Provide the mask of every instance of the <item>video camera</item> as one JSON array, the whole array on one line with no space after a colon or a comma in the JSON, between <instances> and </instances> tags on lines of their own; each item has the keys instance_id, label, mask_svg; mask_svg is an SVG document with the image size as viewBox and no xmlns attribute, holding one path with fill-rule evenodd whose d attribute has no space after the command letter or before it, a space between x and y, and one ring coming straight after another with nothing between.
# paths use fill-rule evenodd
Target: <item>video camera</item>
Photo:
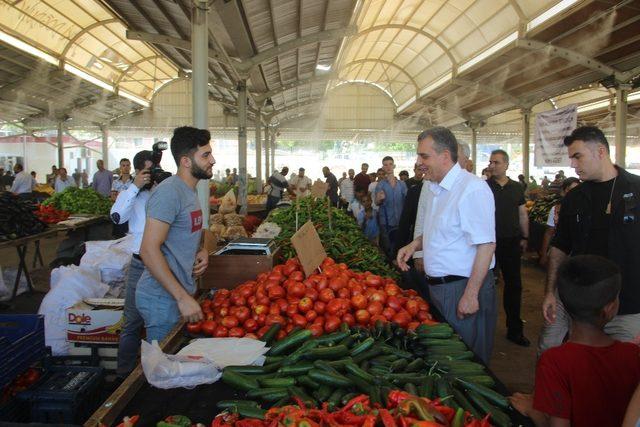
<instances>
[{"instance_id":1,"label":"video camera","mask_svg":"<svg viewBox=\"0 0 640 427\"><path fill-rule=\"evenodd\" d=\"M142 189L150 189L153 185L155 183L159 184L161 182L172 175L171 173L163 170L160 164L162 157L162 152L168 148L168 143L164 141L159 141L154 143L152 147L152 153L151 157L152 165L149 170L150 170L150 182Z\"/></svg>"}]
</instances>

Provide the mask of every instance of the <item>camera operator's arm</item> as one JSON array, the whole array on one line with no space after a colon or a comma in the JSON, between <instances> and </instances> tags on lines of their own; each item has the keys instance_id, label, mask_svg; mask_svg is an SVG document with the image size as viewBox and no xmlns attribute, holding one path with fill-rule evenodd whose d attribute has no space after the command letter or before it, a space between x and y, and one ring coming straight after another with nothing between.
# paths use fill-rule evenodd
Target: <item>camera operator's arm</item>
<instances>
[{"instance_id":1,"label":"camera operator's arm","mask_svg":"<svg viewBox=\"0 0 640 427\"><path fill-rule=\"evenodd\" d=\"M136 175L133 185L130 185L128 189L121 192L117 197L110 211L110 217L115 224L123 224L130 220L135 200L141 188L148 182L149 172L148 170L144 170Z\"/></svg>"},{"instance_id":2,"label":"camera operator's arm","mask_svg":"<svg viewBox=\"0 0 640 427\"><path fill-rule=\"evenodd\" d=\"M145 266L151 274L177 302L179 310L185 321L189 322L193 322L201 320L203 316L200 306L193 297L189 295L173 274L161 250L162 245L166 239L171 225L154 218L148 217L145 225L145 229L140 250L140 254Z\"/></svg>"}]
</instances>

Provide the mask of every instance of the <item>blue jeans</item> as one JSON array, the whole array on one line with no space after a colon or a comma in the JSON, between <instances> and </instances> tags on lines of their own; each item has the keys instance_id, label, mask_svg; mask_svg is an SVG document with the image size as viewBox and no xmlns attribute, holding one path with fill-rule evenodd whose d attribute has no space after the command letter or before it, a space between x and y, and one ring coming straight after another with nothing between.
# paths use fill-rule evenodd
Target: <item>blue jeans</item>
<instances>
[{"instance_id":1,"label":"blue jeans","mask_svg":"<svg viewBox=\"0 0 640 427\"><path fill-rule=\"evenodd\" d=\"M127 281L125 291L124 318L125 316L124 326L120 334L118 350L117 371L117 375L127 375L136 367L140 343L141 329L144 325L143 319L137 309L135 297L137 283L144 270L144 265L141 260L132 257L128 272Z\"/></svg>"},{"instance_id":2,"label":"blue jeans","mask_svg":"<svg viewBox=\"0 0 640 427\"><path fill-rule=\"evenodd\" d=\"M163 286L157 283L157 289L146 287L145 289L137 288L135 297L138 310L143 319L146 330L146 340L150 343L154 340L161 342L175 326L179 322L181 315L176 300L161 287Z\"/></svg>"}]
</instances>

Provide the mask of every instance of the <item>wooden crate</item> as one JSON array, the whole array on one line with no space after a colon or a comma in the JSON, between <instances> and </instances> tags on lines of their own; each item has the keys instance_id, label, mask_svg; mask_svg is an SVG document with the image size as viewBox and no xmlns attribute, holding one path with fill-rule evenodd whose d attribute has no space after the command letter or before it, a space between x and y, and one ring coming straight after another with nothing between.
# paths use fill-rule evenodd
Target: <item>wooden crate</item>
<instances>
[{"instance_id":1,"label":"wooden crate","mask_svg":"<svg viewBox=\"0 0 640 427\"><path fill-rule=\"evenodd\" d=\"M220 288L232 289L244 282L250 280L254 280L259 274L270 270L276 265L280 263L280 250L278 248L271 256L261 255L210 255L209 260L208 268L199 281L199 289L205 289Z\"/></svg>"}]
</instances>

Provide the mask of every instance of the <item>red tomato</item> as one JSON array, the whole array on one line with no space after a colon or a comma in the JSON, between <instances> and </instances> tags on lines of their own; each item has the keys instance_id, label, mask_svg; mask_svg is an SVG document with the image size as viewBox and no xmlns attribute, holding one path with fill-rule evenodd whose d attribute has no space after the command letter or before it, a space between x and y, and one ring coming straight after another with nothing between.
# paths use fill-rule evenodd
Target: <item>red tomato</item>
<instances>
[{"instance_id":1,"label":"red tomato","mask_svg":"<svg viewBox=\"0 0 640 427\"><path fill-rule=\"evenodd\" d=\"M227 328L233 328L237 326L238 326L238 318L234 316L226 316L224 317L223 317L221 322L222 326L226 327Z\"/></svg>"},{"instance_id":2,"label":"red tomato","mask_svg":"<svg viewBox=\"0 0 640 427\"><path fill-rule=\"evenodd\" d=\"M341 321L340 317L330 315L325 318L325 322L324 327L325 332L330 333L336 331L340 325Z\"/></svg>"},{"instance_id":3,"label":"red tomato","mask_svg":"<svg viewBox=\"0 0 640 427\"><path fill-rule=\"evenodd\" d=\"M361 285L356 283L351 286L350 285L351 294L354 295L359 295L363 294L364 290L364 289Z\"/></svg>"},{"instance_id":4,"label":"red tomato","mask_svg":"<svg viewBox=\"0 0 640 427\"><path fill-rule=\"evenodd\" d=\"M314 304L314 310L320 315L324 314L325 312L326 307L326 303L325 303L321 301L316 301Z\"/></svg>"},{"instance_id":5,"label":"red tomato","mask_svg":"<svg viewBox=\"0 0 640 427\"><path fill-rule=\"evenodd\" d=\"M319 316L315 318L312 323L315 324L319 324L317 325L323 326L325 322L325 318L323 316Z\"/></svg>"},{"instance_id":6,"label":"red tomato","mask_svg":"<svg viewBox=\"0 0 640 427\"><path fill-rule=\"evenodd\" d=\"M328 257L324 259L321 265L323 269L327 267L335 264L335 261L330 257Z\"/></svg>"},{"instance_id":7,"label":"red tomato","mask_svg":"<svg viewBox=\"0 0 640 427\"><path fill-rule=\"evenodd\" d=\"M267 278L268 281L278 281L279 283L285 280L285 279L284 275L279 272L276 272L275 269L274 270Z\"/></svg>"},{"instance_id":8,"label":"red tomato","mask_svg":"<svg viewBox=\"0 0 640 427\"><path fill-rule=\"evenodd\" d=\"M395 284L389 284L385 285L384 289L387 295L397 295L401 293L402 291L400 287L399 287Z\"/></svg>"},{"instance_id":9,"label":"red tomato","mask_svg":"<svg viewBox=\"0 0 640 427\"><path fill-rule=\"evenodd\" d=\"M342 323L346 323L351 327L355 326L356 320L352 314L348 313L343 316L342 317Z\"/></svg>"},{"instance_id":10,"label":"red tomato","mask_svg":"<svg viewBox=\"0 0 640 427\"><path fill-rule=\"evenodd\" d=\"M300 271L297 270L295 271L289 275L289 279L296 281L301 282L304 280L304 273Z\"/></svg>"},{"instance_id":11,"label":"red tomato","mask_svg":"<svg viewBox=\"0 0 640 427\"><path fill-rule=\"evenodd\" d=\"M299 301L298 306L298 310L302 313L306 313L312 309L314 304L312 300L308 297L304 297Z\"/></svg>"},{"instance_id":12,"label":"red tomato","mask_svg":"<svg viewBox=\"0 0 640 427\"><path fill-rule=\"evenodd\" d=\"M266 315L264 314L260 314L255 316L257 317L253 319L256 320L258 324L258 325L263 326L265 323L266 319Z\"/></svg>"},{"instance_id":13,"label":"red tomato","mask_svg":"<svg viewBox=\"0 0 640 427\"><path fill-rule=\"evenodd\" d=\"M281 329L278 333L276 337L277 340L281 340L285 338L287 336L287 332L285 330Z\"/></svg>"},{"instance_id":14,"label":"red tomato","mask_svg":"<svg viewBox=\"0 0 640 427\"><path fill-rule=\"evenodd\" d=\"M212 302L210 299L206 299L202 302L201 306L203 311L208 310L206 309L211 309Z\"/></svg>"},{"instance_id":15,"label":"red tomato","mask_svg":"<svg viewBox=\"0 0 640 427\"><path fill-rule=\"evenodd\" d=\"M293 323L287 323L286 327L284 329L287 335L291 333L295 326Z\"/></svg>"},{"instance_id":16,"label":"red tomato","mask_svg":"<svg viewBox=\"0 0 640 427\"><path fill-rule=\"evenodd\" d=\"M385 323L388 322L388 319L384 316L380 314L375 314L377 315L372 315L370 321L372 325L376 325L374 324L379 320Z\"/></svg>"},{"instance_id":17,"label":"red tomato","mask_svg":"<svg viewBox=\"0 0 640 427\"><path fill-rule=\"evenodd\" d=\"M290 304L287 308L286 313L290 318L297 314L298 314L298 304Z\"/></svg>"},{"instance_id":18,"label":"red tomato","mask_svg":"<svg viewBox=\"0 0 640 427\"><path fill-rule=\"evenodd\" d=\"M354 308L359 309L363 309L367 307L368 303L368 302L367 298L363 295L355 295L351 297L351 302Z\"/></svg>"},{"instance_id":19,"label":"red tomato","mask_svg":"<svg viewBox=\"0 0 640 427\"><path fill-rule=\"evenodd\" d=\"M238 294L234 294L231 298L231 302L236 306L243 306L246 304L246 300L242 295Z\"/></svg>"},{"instance_id":20,"label":"red tomato","mask_svg":"<svg viewBox=\"0 0 640 427\"><path fill-rule=\"evenodd\" d=\"M343 270L343 271L348 269L348 266L344 263L340 263L335 265L341 270Z\"/></svg>"},{"instance_id":21,"label":"red tomato","mask_svg":"<svg viewBox=\"0 0 640 427\"><path fill-rule=\"evenodd\" d=\"M270 326L275 323L280 323L283 327L286 323L285 319L281 316L271 314L267 316L265 321L265 325Z\"/></svg>"},{"instance_id":22,"label":"red tomato","mask_svg":"<svg viewBox=\"0 0 640 427\"><path fill-rule=\"evenodd\" d=\"M319 297L320 301L327 303L335 298L335 294L334 293L331 289L325 288L320 292Z\"/></svg>"},{"instance_id":23,"label":"red tomato","mask_svg":"<svg viewBox=\"0 0 640 427\"><path fill-rule=\"evenodd\" d=\"M262 305L266 305L267 307L270 303L270 299L265 295L260 295L256 294L256 300L257 304Z\"/></svg>"},{"instance_id":24,"label":"red tomato","mask_svg":"<svg viewBox=\"0 0 640 427\"><path fill-rule=\"evenodd\" d=\"M392 308L388 307L386 307L382 312L381 314L390 322L395 315L397 313Z\"/></svg>"},{"instance_id":25,"label":"red tomato","mask_svg":"<svg viewBox=\"0 0 640 427\"><path fill-rule=\"evenodd\" d=\"M381 285L382 283L382 279L380 276L371 274L373 275L369 275L365 278L365 282L367 286L377 287Z\"/></svg>"},{"instance_id":26,"label":"red tomato","mask_svg":"<svg viewBox=\"0 0 640 427\"><path fill-rule=\"evenodd\" d=\"M250 312L249 308L243 306L237 308L235 315L240 323L241 323L248 319L251 313Z\"/></svg>"},{"instance_id":27,"label":"red tomato","mask_svg":"<svg viewBox=\"0 0 640 427\"><path fill-rule=\"evenodd\" d=\"M369 322L371 318L371 314L365 309L361 309L356 311L355 315L356 321L362 325L367 325Z\"/></svg>"},{"instance_id":28,"label":"red tomato","mask_svg":"<svg viewBox=\"0 0 640 427\"><path fill-rule=\"evenodd\" d=\"M285 291L282 287L278 285L279 286L274 286L268 290L268 295L271 300L274 300L279 298L283 298L285 295Z\"/></svg>"},{"instance_id":29,"label":"red tomato","mask_svg":"<svg viewBox=\"0 0 640 427\"><path fill-rule=\"evenodd\" d=\"M315 302L318 298L319 294L318 291L314 288L307 288L307 289L305 292L305 297L307 297L311 299L311 300Z\"/></svg>"},{"instance_id":30,"label":"red tomato","mask_svg":"<svg viewBox=\"0 0 640 427\"><path fill-rule=\"evenodd\" d=\"M287 290L288 294L298 298L300 298L304 297L306 292L306 288L302 282L293 282L288 286Z\"/></svg>"},{"instance_id":31,"label":"red tomato","mask_svg":"<svg viewBox=\"0 0 640 427\"><path fill-rule=\"evenodd\" d=\"M289 304L286 299L282 298L280 298L275 301L275 302L278 306L279 307L281 312L285 312L287 309L289 305Z\"/></svg>"},{"instance_id":32,"label":"red tomato","mask_svg":"<svg viewBox=\"0 0 640 427\"><path fill-rule=\"evenodd\" d=\"M411 321L411 316L405 311L404 311L396 313L391 320L396 323L400 326L404 328L406 328L410 321Z\"/></svg>"},{"instance_id":33,"label":"red tomato","mask_svg":"<svg viewBox=\"0 0 640 427\"><path fill-rule=\"evenodd\" d=\"M249 295L251 296L247 297L247 305L252 306L256 304L256 301L257 299L255 295Z\"/></svg>"},{"instance_id":34,"label":"red tomato","mask_svg":"<svg viewBox=\"0 0 640 427\"><path fill-rule=\"evenodd\" d=\"M253 308L254 313L258 314L266 314L269 310L268 306L260 304L260 305L255 306L254 310Z\"/></svg>"},{"instance_id":35,"label":"red tomato","mask_svg":"<svg viewBox=\"0 0 640 427\"><path fill-rule=\"evenodd\" d=\"M298 269L296 265L287 263L284 268L283 270L283 274L288 277L289 276Z\"/></svg>"},{"instance_id":36,"label":"red tomato","mask_svg":"<svg viewBox=\"0 0 640 427\"><path fill-rule=\"evenodd\" d=\"M345 287L338 290L338 295L339 297L344 299L348 299L351 297L351 293L349 289L346 287Z\"/></svg>"},{"instance_id":37,"label":"red tomato","mask_svg":"<svg viewBox=\"0 0 640 427\"><path fill-rule=\"evenodd\" d=\"M318 314L313 310L311 310L306 312L305 317L306 318L308 322L313 322L318 316Z\"/></svg>"},{"instance_id":38,"label":"red tomato","mask_svg":"<svg viewBox=\"0 0 640 427\"><path fill-rule=\"evenodd\" d=\"M257 335L260 339L270 328L270 326L262 326L257 332Z\"/></svg>"},{"instance_id":39,"label":"red tomato","mask_svg":"<svg viewBox=\"0 0 640 427\"><path fill-rule=\"evenodd\" d=\"M420 298L417 299L420 312L421 311L427 311L429 310L429 306L427 302L421 298Z\"/></svg>"},{"instance_id":40,"label":"red tomato","mask_svg":"<svg viewBox=\"0 0 640 427\"><path fill-rule=\"evenodd\" d=\"M222 326L218 326L215 330L213 336L218 337L227 337L228 335L228 330L226 327Z\"/></svg>"},{"instance_id":41,"label":"red tomato","mask_svg":"<svg viewBox=\"0 0 640 427\"><path fill-rule=\"evenodd\" d=\"M218 314L221 316L225 316L229 314L229 308L227 307L222 307L218 310Z\"/></svg>"},{"instance_id":42,"label":"red tomato","mask_svg":"<svg viewBox=\"0 0 640 427\"><path fill-rule=\"evenodd\" d=\"M318 281L316 285L316 289L320 292L321 292L328 287L328 281L326 277L321 277Z\"/></svg>"},{"instance_id":43,"label":"red tomato","mask_svg":"<svg viewBox=\"0 0 640 427\"><path fill-rule=\"evenodd\" d=\"M205 320L215 320L215 314L212 312L207 312L205 315Z\"/></svg>"},{"instance_id":44,"label":"red tomato","mask_svg":"<svg viewBox=\"0 0 640 427\"><path fill-rule=\"evenodd\" d=\"M258 322L255 320L251 318L244 320L243 326L245 330L249 332L253 332L257 330L258 328Z\"/></svg>"},{"instance_id":45,"label":"red tomato","mask_svg":"<svg viewBox=\"0 0 640 427\"><path fill-rule=\"evenodd\" d=\"M254 286L252 285L242 285L238 290L241 296L245 298L248 298L253 295Z\"/></svg>"},{"instance_id":46,"label":"red tomato","mask_svg":"<svg viewBox=\"0 0 640 427\"><path fill-rule=\"evenodd\" d=\"M244 338L258 339L257 335L253 333L246 333L244 336Z\"/></svg>"},{"instance_id":47,"label":"red tomato","mask_svg":"<svg viewBox=\"0 0 640 427\"><path fill-rule=\"evenodd\" d=\"M381 303L377 301L373 301L366 306L367 309L372 316L381 314L382 313L384 308L382 304Z\"/></svg>"},{"instance_id":48,"label":"red tomato","mask_svg":"<svg viewBox=\"0 0 640 427\"><path fill-rule=\"evenodd\" d=\"M327 304L326 308L326 312L331 315L335 315L339 317L340 317L345 314L346 311L342 302L343 300L339 298L337 298L330 300Z\"/></svg>"},{"instance_id":49,"label":"red tomato","mask_svg":"<svg viewBox=\"0 0 640 427\"><path fill-rule=\"evenodd\" d=\"M313 337L318 337L322 335L324 331L322 326L315 324L314 324L310 325L310 326L306 328L311 331Z\"/></svg>"},{"instance_id":50,"label":"red tomato","mask_svg":"<svg viewBox=\"0 0 640 427\"><path fill-rule=\"evenodd\" d=\"M387 300L387 306L391 308L396 311L403 307L400 299L396 296L390 296Z\"/></svg>"},{"instance_id":51,"label":"red tomato","mask_svg":"<svg viewBox=\"0 0 640 427\"><path fill-rule=\"evenodd\" d=\"M279 308L278 304L274 303L269 306L269 309L268 314L277 315L281 313L280 306Z\"/></svg>"},{"instance_id":52,"label":"red tomato","mask_svg":"<svg viewBox=\"0 0 640 427\"><path fill-rule=\"evenodd\" d=\"M245 333L245 332L242 328L238 327L234 327L234 328L229 329L228 334L229 337L243 337Z\"/></svg>"},{"instance_id":53,"label":"red tomato","mask_svg":"<svg viewBox=\"0 0 640 427\"><path fill-rule=\"evenodd\" d=\"M414 318L417 314L419 310L419 306L417 301L413 300L408 300L405 304L405 308L408 313Z\"/></svg>"},{"instance_id":54,"label":"red tomato","mask_svg":"<svg viewBox=\"0 0 640 427\"><path fill-rule=\"evenodd\" d=\"M384 304L387 298L386 299L386 294L382 291L375 291L373 292L372 292L369 298L370 301L377 301L383 304Z\"/></svg>"},{"instance_id":55,"label":"red tomato","mask_svg":"<svg viewBox=\"0 0 640 427\"><path fill-rule=\"evenodd\" d=\"M198 334L201 332L202 328L202 322L194 322L192 323L187 323L186 327L187 331L191 334Z\"/></svg>"},{"instance_id":56,"label":"red tomato","mask_svg":"<svg viewBox=\"0 0 640 427\"><path fill-rule=\"evenodd\" d=\"M294 325L303 327L306 326L307 322L307 321L306 317L300 314L296 314L292 316L292 320Z\"/></svg>"},{"instance_id":57,"label":"red tomato","mask_svg":"<svg viewBox=\"0 0 640 427\"><path fill-rule=\"evenodd\" d=\"M332 278L329 282L329 288L335 292L336 292L340 289L345 287L346 285L346 281L339 277L335 277L337 278Z\"/></svg>"},{"instance_id":58,"label":"red tomato","mask_svg":"<svg viewBox=\"0 0 640 427\"><path fill-rule=\"evenodd\" d=\"M407 325L407 329L412 331L416 329L420 324L419 322L411 322Z\"/></svg>"},{"instance_id":59,"label":"red tomato","mask_svg":"<svg viewBox=\"0 0 640 427\"><path fill-rule=\"evenodd\" d=\"M268 275L267 271L262 273L260 273L257 277L257 282L261 282L265 281Z\"/></svg>"}]
</instances>

